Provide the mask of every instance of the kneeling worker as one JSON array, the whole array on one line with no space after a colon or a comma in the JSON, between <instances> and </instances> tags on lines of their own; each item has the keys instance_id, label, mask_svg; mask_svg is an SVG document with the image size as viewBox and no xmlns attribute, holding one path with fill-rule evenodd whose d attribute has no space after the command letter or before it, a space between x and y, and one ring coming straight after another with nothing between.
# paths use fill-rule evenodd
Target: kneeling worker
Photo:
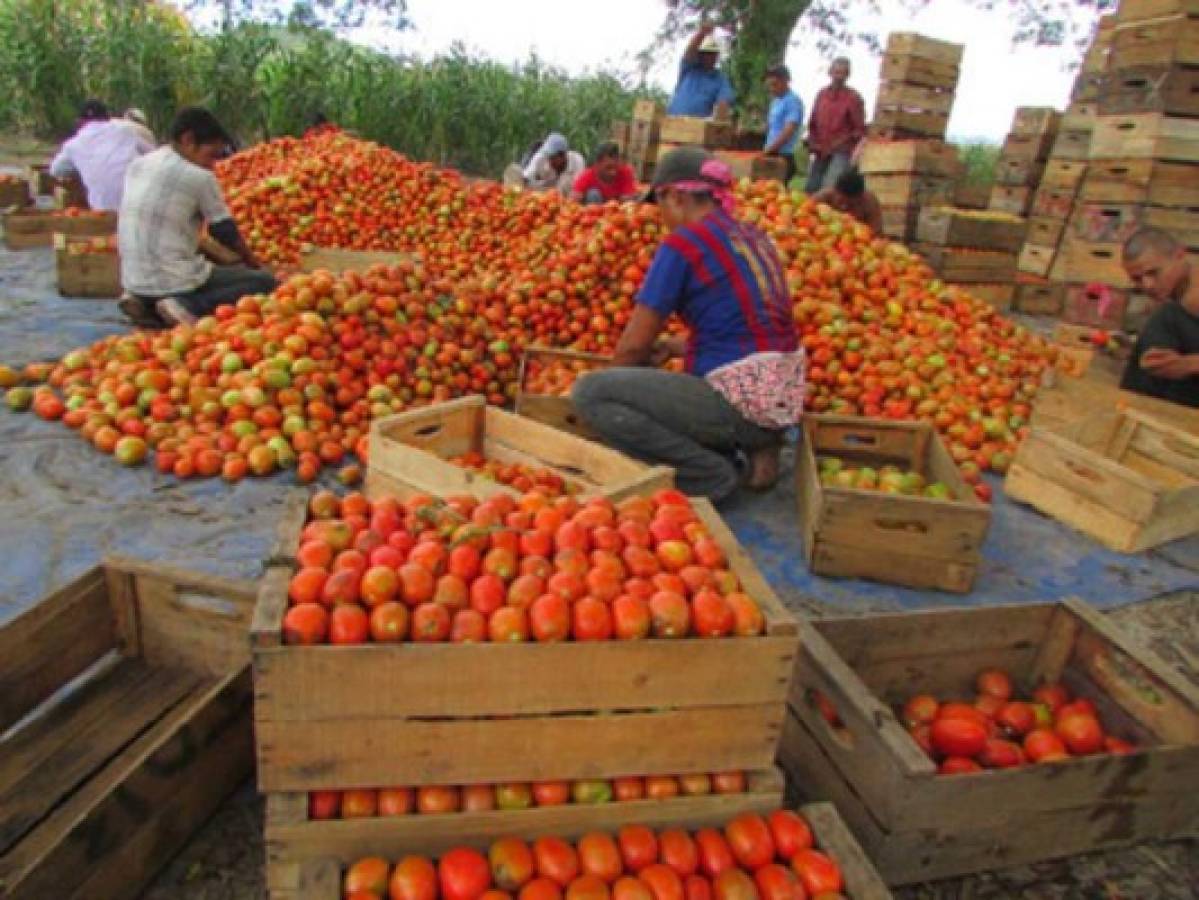
<instances>
[{"instance_id":1,"label":"kneeling worker","mask_svg":"<svg viewBox=\"0 0 1199 900\"><path fill-rule=\"evenodd\" d=\"M1136 342L1121 382L1123 389L1190 407L1199 407L1199 277L1183 246L1171 234L1155 228L1144 228L1132 235L1123 246L1123 266L1137 288L1162 304L1148 319Z\"/></svg>"},{"instance_id":2,"label":"kneeling worker","mask_svg":"<svg viewBox=\"0 0 1199 900\"><path fill-rule=\"evenodd\" d=\"M149 305L169 324L185 324L212 313L219 306L231 303L246 295L268 293L278 286L274 276L263 268L239 233L212 170L233 141L210 111L193 107L180 110L171 127L170 143L144 156L130 166L119 217L119 247L123 288L137 299L140 310L126 309L135 320L147 317ZM199 229L204 223L215 240L234 252L241 264L216 267L201 254Z\"/></svg>"},{"instance_id":3,"label":"kneeling worker","mask_svg":"<svg viewBox=\"0 0 1199 900\"><path fill-rule=\"evenodd\" d=\"M613 142L605 142L597 148L595 163L576 178L572 191L572 197L575 201L592 204L631 199L637 194L636 178L632 166L622 161L619 146Z\"/></svg>"},{"instance_id":4,"label":"kneeling worker","mask_svg":"<svg viewBox=\"0 0 1199 900\"><path fill-rule=\"evenodd\" d=\"M562 134L554 132L549 135L533 155L523 172L524 183L530 190L541 191L556 190L565 196L570 196L576 180L587 166L582 154L570 149L567 139Z\"/></svg>"},{"instance_id":5,"label":"kneeling worker","mask_svg":"<svg viewBox=\"0 0 1199 900\"><path fill-rule=\"evenodd\" d=\"M828 205L866 225L876 234L882 234L882 219L881 206L876 196L866 188L864 178L856 168L851 168L842 173L837 179L834 186L820 191L813 196L814 200Z\"/></svg>"}]
</instances>

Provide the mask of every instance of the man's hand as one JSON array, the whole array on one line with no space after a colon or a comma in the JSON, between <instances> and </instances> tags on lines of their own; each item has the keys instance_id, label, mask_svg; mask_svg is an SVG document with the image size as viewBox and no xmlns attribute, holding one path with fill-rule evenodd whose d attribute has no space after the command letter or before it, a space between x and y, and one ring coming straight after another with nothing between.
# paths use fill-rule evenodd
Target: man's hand
<instances>
[{"instance_id":1,"label":"man's hand","mask_svg":"<svg viewBox=\"0 0 1199 900\"><path fill-rule=\"evenodd\" d=\"M1174 350L1159 348L1153 348L1142 354L1140 361L1141 367L1154 376L1171 380L1179 380L1189 377L1199 375L1199 354L1183 355Z\"/></svg>"},{"instance_id":2,"label":"man's hand","mask_svg":"<svg viewBox=\"0 0 1199 900\"><path fill-rule=\"evenodd\" d=\"M665 336L659 338L653 346L650 359L652 367L661 367L670 359L683 356L686 350L686 343L683 338L676 336Z\"/></svg>"}]
</instances>

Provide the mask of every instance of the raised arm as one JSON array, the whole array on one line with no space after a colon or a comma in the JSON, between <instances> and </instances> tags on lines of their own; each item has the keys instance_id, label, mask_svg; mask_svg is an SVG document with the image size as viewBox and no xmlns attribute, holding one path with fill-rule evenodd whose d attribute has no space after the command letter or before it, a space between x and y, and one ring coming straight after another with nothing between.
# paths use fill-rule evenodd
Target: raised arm
<instances>
[{"instance_id":1,"label":"raised arm","mask_svg":"<svg viewBox=\"0 0 1199 900\"><path fill-rule=\"evenodd\" d=\"M683 63L685 66L698 63L699 48L707 37L712 34L715 29L714 25L704 22L689 41L685 48L683 56Z\"/></svg>"}]
</instances>

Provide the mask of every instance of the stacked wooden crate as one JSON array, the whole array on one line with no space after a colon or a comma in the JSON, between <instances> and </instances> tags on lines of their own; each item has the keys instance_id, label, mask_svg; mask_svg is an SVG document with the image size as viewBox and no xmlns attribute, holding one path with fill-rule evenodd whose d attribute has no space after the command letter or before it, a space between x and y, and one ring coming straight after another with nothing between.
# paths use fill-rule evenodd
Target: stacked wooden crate
<instances>
[{"instance_id":1,"label":"stacked wooden crate","mask_svg":"<svg viewBox=\"0 0 1199 900\"><path fill-rule=\"evenodd\" d=\"M920 252L944 281L959 286L1002 311L1009 309L1014 296L1017 255L1024 241L1027 224L1025 219L1002 212L968 210L951 207L924 207L919 216L915 249Z\"/></svg>"},{"instance_id":2,"label":"stacked wooden crate","mask_svg":"<svg viewBox=\"0 0 1199 900\"><path fill-rule=\"evenodd\" d=\"M1124 0L1116 17L1104 80L1097 100L1087 168L1054 271L1054 278L1066 284L1063 317L1068 322L1111 328L1123 328L1126 316L1143 314L1149 301L1137 297L1121 263L1122 242L1141 226L1159 226L1176 236L1190 250L1199 254L1199 19L1199 5L1192 0Z\"/></svg>"},{"instance_id":3,"label":"stacked wooden crate","mask_svg":"<svg viewBox=\"0 0 1199 900\"><path fill-rule=\"evenodd\" d=\"M888 39L872 128L877 135L889 137L919 137L944 139L952 110L964 47L912 33L892 33Z\"/></svg>"},{"instance_id":4,"label":"stacked wooden crate","mask_svg":"<svg viewBox=\"0 0 1199 900\"><path fill-rule=\"evenodd\" d=\"M660 132L664 111L660 103L650 100L640 100L635 103L633 115L627 132L625 154L638 179L642 181L649 181L652 177L654 166L656 162Z\"/></svg>"},{"instance_id":5,"label":"stacked wooden crate","mask_svg":"<svg viewBox=\"0 0 1199 900\"><path fill-rule=\"evenodd\" d=\"M882 207L883 233L888 237L904 242L912 241L916 235L919 212L924 205L942 206L952 201L956 179L961 167L956 149L943 141L933 139L889 140L871 136L867 141L859 159L859 168L866 179L868 187L877 197Z\"/></svg>"},{"instance_id":6,"label":"stacked wooden crate","mask_svg":"<svg viewBox=\"0 0 1199 900\"><path fill-rule=\"evenodd\" d=\"M1018 216L1026 216L1031 208L1033 195L1040 184L1062 117L1055 109L1043 107L1018 107L1015 114L1012 128L1003 145L996 167L995 182L991 195L990 209Z\"/></svg>"}]
</instances>

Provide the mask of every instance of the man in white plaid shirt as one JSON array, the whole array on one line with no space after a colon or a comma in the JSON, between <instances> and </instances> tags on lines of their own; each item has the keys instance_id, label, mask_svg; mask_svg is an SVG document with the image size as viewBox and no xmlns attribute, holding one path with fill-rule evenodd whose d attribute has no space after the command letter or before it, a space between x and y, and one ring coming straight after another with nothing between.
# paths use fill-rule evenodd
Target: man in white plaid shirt
<instances>
[{"instance_id":1,"label":"man in white plaid shirt","mask_svg":"<svg viewBox=\"0 0 1199 900\"><path fill-rule=\"evenodd\" d=\"M171 128L170 143L136 160L129 168L119 216L119 245L122 285L135 301L121 307L137 321L149 317L151 307L170 324L190 323L245 295L268 293L278 285L272 274L263 268L239 233L212 170L233 141L210 111L194 107L180 110ZM205 224L211 237L240 257L239 265L214 266L200 251L200 227Z\"/></svg>"}]
</instances>

